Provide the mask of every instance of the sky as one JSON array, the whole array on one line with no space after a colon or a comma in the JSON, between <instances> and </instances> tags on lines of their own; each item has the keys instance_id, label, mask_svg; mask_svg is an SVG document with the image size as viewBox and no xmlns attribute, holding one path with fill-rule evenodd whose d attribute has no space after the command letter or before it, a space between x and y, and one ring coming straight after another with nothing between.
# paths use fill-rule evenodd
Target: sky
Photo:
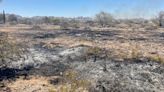
<instances>
[{"instance_id":1,"label":"sky","mask_svg":"<svg viewBox=\"0 0 164 92\"><path fill-rule=\"evenodd\" d=\"M164 11L164 0L3 0L2 4L1 2L0 5L0 11L4 10L3 9L8 13L12 13L27 17L36 16L53 16L60 17L58 16L65 17L75 17L79 16L92 17L96 14L100 12L100 11L104 11L112 14L114 17L119 18L142 18L140 17L148 18L157 16L157 15L160 11Z\"/></svg>"}]
</instances>

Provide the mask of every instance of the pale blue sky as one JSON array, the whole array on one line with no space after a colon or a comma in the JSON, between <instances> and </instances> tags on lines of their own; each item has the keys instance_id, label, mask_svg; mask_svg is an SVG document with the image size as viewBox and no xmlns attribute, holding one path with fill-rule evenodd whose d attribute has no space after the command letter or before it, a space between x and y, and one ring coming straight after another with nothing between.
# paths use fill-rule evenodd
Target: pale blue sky
<instances>
[{"instance_id":1,"label":"pale blue sky","mask_svg":"<svg viewBox=\"0 0 164 92\"><path fill-rule=\"evenodd\" d=\"M111 13L115 16L120 18L121 17L129 18L134 17L153 17L160 11L164 10L164 0L3 0L3 1L0 5L0 10L1 12L4 8L7 13L13 13L18 14L24 16L59 16L70 17L83 16L87 16L91 17L95 15L97 13L101 11L105 11Z\"/></svg>"}]
</instances>

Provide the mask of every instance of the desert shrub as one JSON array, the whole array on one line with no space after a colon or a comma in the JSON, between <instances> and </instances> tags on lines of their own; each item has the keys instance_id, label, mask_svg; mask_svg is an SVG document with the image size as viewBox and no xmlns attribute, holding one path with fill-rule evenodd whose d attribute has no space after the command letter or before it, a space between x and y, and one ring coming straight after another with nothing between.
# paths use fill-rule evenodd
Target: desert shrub
<instances>
[{"instance_id":1,"label":"desert shrub","mask_svg":"<svg viewBox=\"0 0 164 92\"><path fill-rule=\"evenodd\" d=\"M111 26L114 20L113 16L111 14L101 11L103 12L101 12L97 14L96 13L95 20L95 21L103 27L107 26Z\"/></svg>"},{"instance_id":2,"label":"desert shrub","mask_svg":"<svg viewBox=\"0 0 164 92\"><path fill-rule=\"evenodd\" d=\"M2 33L1 31L0 36L0 67L4 67L8 65L6 64L11 62L9 61L14 61L19 59L25 50L22 46L22 45L15 42L14 39L11 40L8 34L9 33Z\"/></svg>"}]
</instances>

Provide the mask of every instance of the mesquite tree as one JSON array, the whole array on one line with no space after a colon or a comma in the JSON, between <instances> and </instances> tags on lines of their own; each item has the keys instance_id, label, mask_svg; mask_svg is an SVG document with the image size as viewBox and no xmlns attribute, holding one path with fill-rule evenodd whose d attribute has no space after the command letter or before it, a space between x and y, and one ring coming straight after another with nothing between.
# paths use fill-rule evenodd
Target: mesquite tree
<instances>
[{"instance_id":1,"label":"mesquite tree","mask_svg":"<svg viewBox=\"0 0 164 92\"><path fill-rule=\"evenodd\" d=\"M111 25L114 20L113 16L109 13L103 12L104 11L101 12L97 14L96 13L95 20L95 21L103 27L105 27L107 25Z\"/></svg>"}]
</instances>

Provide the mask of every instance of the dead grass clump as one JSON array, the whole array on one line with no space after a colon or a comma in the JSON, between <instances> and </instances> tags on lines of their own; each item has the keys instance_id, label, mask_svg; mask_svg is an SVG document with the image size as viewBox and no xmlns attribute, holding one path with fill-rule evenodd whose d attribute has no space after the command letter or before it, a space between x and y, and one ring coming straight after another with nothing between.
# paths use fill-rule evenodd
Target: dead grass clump
<instances>
[{"instance_id":1,"label":"dead grass clump","mask_svg":"<svg viewBox=\"0 0 164 92\"><path fill-rule=\"evenodd\" d=\"M88 50L87 54L90 55L95 55L93 54L98 55L102 53L102 49L98 47L90 47Z\"/></svg>"},{"instance_id":2,"label":"dead grass clump","mask_svg":"<svg viewBox=\"0 0 164 92\"><path fill-rule=\"evenodd\" d=\"M103 53L103 49L98 47L90 47L87 52L86 55L86 62L89 57L93 57L94 59L93 63L94 62L96 62L98 57L100 57Z\"/></svg>"},{"instance_id":3,"label":"dead grass clump","mask_svg":"<svg viewBox=\"0 0 164 92\"><path fill-rule=\"evenodd\" d=\"M144 57L143 53L140 46L138 44L133 43L129 44L130 45L126 48L128 49L122 49L116 50L116 54L117 54L115 58L123 59L120 61L127 61L125 60L135 61L139 60Z\"/></svg>"},{"instance_id":4,"label":"dead grass clump","mask_svg":"<svg viewBox=\"0 0 164 92\"><path fill-rule=\"evenodd\" d=\"M162 63L163 65L164 61L164 57L163 59L158 53L157 55L149 57L150 60L153 61L160 63Z\"/></svg>"},{"instance_id":5,"label":"dead grass clump","mask_svg":"<svg viewBox=\"0 0 164 92\"><path fill-rule=\"evenodd\" d=\"M124 51L121 51L120 49L119 54L117 58L122 59L123 59L123 60L128 58L128 54Z\"/></svg>"},{"instance_id":6,"label":"dead grass clump","mask_svg":"<svg viewBox=\"0 0 164 92\"><path fill-rule=\"evenodd\" d=\"M142 57L143 56L140 50L139 51L139 47L140 46L136 45L131 49L131 58L136 60Z\"/></svg>"},{"instance_id":7,"label":"dead grass clump","mask_svg":"<svg viewBox=\"0 0 164 92\"><path fill-rule=\"evenodd\" d=\"M80 79L77 72L75 72L71 70L66 72L65 72L63 76L63 78L64 80L62 84L55 89L50 89L49 92L88 92L90 86L90 82L84 79Z\"/></svg>"}]
</instances>

